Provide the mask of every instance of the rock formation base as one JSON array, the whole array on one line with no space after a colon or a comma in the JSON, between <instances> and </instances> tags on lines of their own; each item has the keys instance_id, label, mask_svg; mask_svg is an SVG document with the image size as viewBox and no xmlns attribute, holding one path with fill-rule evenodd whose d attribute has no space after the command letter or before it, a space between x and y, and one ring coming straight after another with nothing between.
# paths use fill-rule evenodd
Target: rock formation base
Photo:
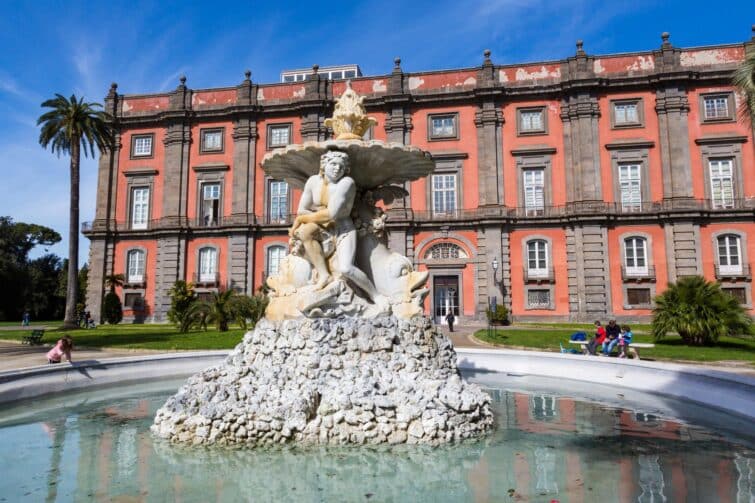
<instances>
[{"instance_id":1,"label":"rock formation base","mask_svg":"<svg viewBox=\"0 0 755 503\"><path fill-rule=\"evenodd\" d=\"M299 319L274 322L262 319L253 332L249 332L223 363L194 375L157 413L152 430L157 436L179 443L232 445L245 444L250 446L283 443L322 444L439 444L483 435L492 428L493 420L489 398L480 388L461 379L456 364L456 354L448 337L432 329L429 319L421 317L403 320L391 316L375 318Z\"/></svg>"}]
</instances>

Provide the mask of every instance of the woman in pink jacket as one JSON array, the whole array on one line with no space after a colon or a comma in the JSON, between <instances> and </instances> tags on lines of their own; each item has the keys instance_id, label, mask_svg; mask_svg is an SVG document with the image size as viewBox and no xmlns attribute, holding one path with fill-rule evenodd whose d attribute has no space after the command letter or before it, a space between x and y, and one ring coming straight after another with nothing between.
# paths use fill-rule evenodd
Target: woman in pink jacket
<instances>
[{"instance_id":1,"label":"woman in pink jacket","mask_svg":"<svg viewBox=\"0 0 755 503\"><path fill-rule=\"evenodd\" d=\"M62 356L65 355L68 362L72 362L71 357L71 353L73 346L72 338L67 335L62 337L50 351L46 355L49 364L57 363L61 363Z\"/></svg>"}]
</instances>

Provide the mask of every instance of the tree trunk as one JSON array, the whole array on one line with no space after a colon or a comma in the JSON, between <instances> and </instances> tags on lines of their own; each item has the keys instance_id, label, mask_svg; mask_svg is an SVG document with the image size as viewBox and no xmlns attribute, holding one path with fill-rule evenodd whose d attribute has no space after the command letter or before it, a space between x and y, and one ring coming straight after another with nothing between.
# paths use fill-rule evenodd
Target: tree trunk
<instances>
[{"instance_id":1,"label":"tree trunk","mask_svg":"<svg viewBox=\"0 0 755 503\"><path fill-rule=\"evenodd\" d=\"M66 302L65 315L63 327L68 330L79 326L76 314L76 306L78 298L78 277L79 225L79 200L80 156L80 138L74 136L71 140L70 185L69 232L69 245L68 268Z\"/></svg>"}]
</instances>

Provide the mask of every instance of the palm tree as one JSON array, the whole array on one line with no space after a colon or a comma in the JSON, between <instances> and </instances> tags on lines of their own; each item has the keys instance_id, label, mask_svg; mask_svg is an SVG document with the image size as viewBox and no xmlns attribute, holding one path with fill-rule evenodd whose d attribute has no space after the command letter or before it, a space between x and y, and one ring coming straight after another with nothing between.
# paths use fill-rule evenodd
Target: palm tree
<instances>
[{"instance_id":1,"label":"palm tree","mask_svg":"<svg viewBox=\"0 0 755 503\"><path fill-rule=\"evenodd\" d=\"M755 133L755 48L747 51L745 58L733 75L732 82L739 91L743 95L744 99L741 103L739 113L742 120L748 123L752 131Z\"/></svg>"},{"instance_id":2,"label":"palm tree","mask_svg":"<svg viewBox=\"0 0 755 503\"><path fill-rule=\"evenodd\" d=\"M37 125L41 127L39 142L42 147L49 147L53 153L70 155L70 197L69 220L69 261L64 328L73 328L77 327L76 308L78 290L79 208L80 159L82 149L86 157L89 153L94 159L95 145L100 152L111 147L114 140L110 124L111 116L99 109L102 105L95 103L87 103L73 95L68 99L57 93L55 98L42 102L42 107L51 109L38 118Z\"/></svg>"},{"instance_id":3,"label":"palm tree","mask_svg":"<svg viewBox=\"0 0 755 503\"><path fill-rule=\"evenodd\" d=\"M652 323L652 335L656 341L662 339L670 332L678 333L686 345L702 345L716 342L720 336L748 333L752 324L751 318L735 297L722 291L718 282L708 282L701 276L682 277L676 284L670 284L666 291L655 298Z\"/></svg>"},{"instance_id":4,"label":"palm tree","mask_svg":"<svg viewBox=\"0 0 755 503\"><path fill-rule=\"evenodd\" d=\"M115 289L124 285L125 281L125 277L124 274L114 274L110 275L106 275L104 279L105 286L109 288L111 293L115 293Z\"/></svg>"}]
</instances>

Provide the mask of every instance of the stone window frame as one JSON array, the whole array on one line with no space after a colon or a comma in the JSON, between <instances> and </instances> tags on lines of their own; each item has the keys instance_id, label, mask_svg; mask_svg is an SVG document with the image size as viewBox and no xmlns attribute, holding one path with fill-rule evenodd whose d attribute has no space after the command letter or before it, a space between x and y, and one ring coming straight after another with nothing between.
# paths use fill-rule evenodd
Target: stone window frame
<instances>
[{"instance_id":1,"label":"stone window frame","mask_svg":"<svg viewBox=\"0 0 755 503\"><path fill-rule=\"evenodd\" d=\"M703 138L695 140L696 144L700 145L700 152L704 173L704 192L706 200L712 201L712 194L709 161L719 159L732 159L732 174L733 200L735 207L737 199L742 199L745 195L742 168L742 150L740 138L712 138L710 139Z\"/></svg>"},{"instance_id":2,"label":"stone window frame","mask_svg":"<svg viewBox=\"0 0 755 503\"><path fill-rule=\"evenodd\" d=\"M265 278L269 277L269 254L271 249L279 247L284 249L287 257L290 252L289 248L286 242L281 241L277 241L268 243L263 246L264 259L263 276Z\"/></svg>"},{"instance_id":3,"label":"stone window frame","mask_svg":"<svg viewBox=\"0 0 755 503\"><path fill-rule=\"evenodd\" d=\"M153 159L155 156L155 133L140 133L138 134L132 134L130 140L130 160L149 159ZM135 147L137 138L145 138L147 137L151 138L151 146L149 155L135 155Z\"/></svg>"},{"instance_id":4,"label":"stone window frame","mask_svg":"<svg viewBox=\"0 0 755 503\"><path fill-rule=\"evenodd\" d=\"M460 139L460 135L459 112L444 112L442 113L429 113L427 116L427 141L443 141L458 140ZM442 117L450 117L453 119L454 129L453 134L449 135L433 135L432 120L435 118L440 118Z\"/></svg>"},{"instance_id":5,"label":"stone window frame","mask_svg":"<svg viewBox=\"0 0 755 503\"><path fill-rule=\"evenodd\" d=\"M531 169L544 169L543 212L545 213L547 208L553 206L552 162L553 153L556 149L544 149L542 153L535 151L524 153L520 153L512 150L512 153L515 157L516 163L518 190L518 197L521 204L516 204L524 210L526 206L526 199L524 179L524 171Z\"/></svg>"},{"instance_id":6,"label":"stone window frame","mask_svg":"<svg viewBox=\"0 0 755 503\"><path fill-rule=\"evenodd\" d=\"M466 261L462 264L456 264L446 263L434 267L428 268L429 275L428 280L430 287L431 294L430 305L430 316L433 321L435 318L435 298L434 279L439 276L453 276L457 277L457 282L459 290L457 293L458 299L458 307L459 314L457 317L457 324L459 324L464 317L464 297L463 293L465 287L463 279L463 270L466 266Z\"/></svg>"},{"instance_id":7,"label":"stone window frame","mask_svg":"<svg viewBox=\"0 0 755 503\"><path fill-rule=\"evenodd\" d=\"M728 122L736 122L736 105L733 91L729 90L730 91L706 92L699 95L698 103L700 120L701 124L706 124ZM727 101L728 115L725 117L711 118L707 118L706 114L705 103L706 98L715 98L718 97L726 97Z\"/></svg>"},{"instance_id":8,"label":"stone window frame","mask_svg":"<svg viewBox=\"0 0 755 503\"><path fill-rule=\"evenodd\" d=\"M463 160L456 158L445 158L440 155L432 155L435 160L435 167L428 177L426 185L426 204L431 215L435 215L433 200L433 183L432 179L433 175L447 175L451 174L455 175L456 181L456 207L453 213L458 213L463 206ZM444 215L448 215L450 212L436 214L438 218L442 218Z\"/></svg>"},{"instance_id":9,"label":"stone window frame","mask_svg":"<svg viewBox=\"0 0 755 503\"><path fill-rule=\"evenodd\" d=\"M146 283L147 270L148 268L147 264L147 260L148 254L147 249L142 246L130 246L125 250L124 259L124 271L125 285L132 284ZM142 281L138 282L131 282L129 276L129 256L133 251L138 251L144 254L144 271Z\"/></svg>"},{"instance_id":10,"label":"stone window frame","mask_svg":"<svg viewBox=\"0 0 755 503\"><path fill-rule=\"evenodd\" d=\"M199 154L221 154L225 152L225 127L212 127L208 128L200 128L200 143ZM207 149L205 146L205 135L209 133L219 133L220 133L221 142L220 144L220 148L214 149Z\"/></svg>"},{"instance_id":11,"label":"stone window frame","mask_svg":"<svg viewBox=\"0 0 755 503\"><path fill-rule=\"evenodd\" d=\"M550 271L554 270L554 276L551 280L545 277L541 280L534 280L524 282L524 311L543 310L556 310L555 296L555 270L553 267L553 241L551 237L539 234L532 234L522 237L521 244L523 271L529 267L528 260L528 244L533 241L541 240L546 242L546 269L550 276ZM530 306L528 303L530 290L549 290L549 306Z\"/></svg>"},{"instance_id":12,"label":"stone window frame","mask_svg":"<svg viewBox=\"0 0 755 503\"><path fill-rule=\"evenodd\" d=\"M292 188L291 184L285 181L265 175L264 182L264 198L263 219L265 223L272 224L288 224L294 211L292 205ZM280 221L272 221L270 213L271 194L270 187L271 182L284 182L288 184L287 202L288 210L284 220Z\"/></svg>"},{"instance_id":13,"label":"stone window frame","mask_svg":"<svg viewBox=\"0 0 755 503\"><path fill-rule=\"evenodd\" d=\"M720 261L718 247L718 239L726 235L736 235L739 239L740 264L743 266L742 279L735 279L725 278L718 280L722 288L745 288L747 303L742 306L748 309L753 309L751 278L746 276L745 265L751 274L750 264L748 254L747 233L739 229L727 228L716 231L711 234L711 243L714 259L714 269L720 265Z\"/></svg>"},{"instance_id":14,"label":"stone window frame","mask_svg":"<svg viewBox=\"0 0 755 503\"><path fill-rule=\"evenodd\" d=\"M466 250L460 245L449 240L439 240L431 245L424 251L424 255L423 257L426 262L431 262L436 263L442 261L462 261L470 259ZM466 256L443 258L437 259L430 256L432 252L436 247L439 247L443 245L448 245L451 247L455 247L459 249L461 253Z\"/></svg>"},{"instance_id":15,"label":"stone window frame","mask_svg":"<svg viewBox=\"0 0 755 503\"><path fill-rule=\"evenodd\" d=\"M655 306L653 300L656 296L656 277L653 277L649 276L640 276L622 279L622 297L624 310L642 310L651 309ZM653 235L642 231L628 231L618 235L618 244L620 252L621 262L621 267L626 267L626 258L625 241L630 238L641 238L645 240L646 252L646 259L648 270L648 275L655 266L653 251ZM636 288L648 288L650 291L651 304L630 305L628 301L628 289L634 289Z\"/></svg>"},{"instance_id":16,"label":"stone window frame","mask_svg":"<svg viewBox=\"0 0 755 503\"><path fill-rule=\"evenodd\" d=\"M639 97L635 98L630 98L614 99L610 100L610 113L611 129L622 129L641 128L645 127L645 115L643 98ZM637 108L637 114L638 122L627 122L619 123L616 119L615 107L618 105L626 105L629 104L635 104Z\"/></svg>"},{"instance_id":17,"label":"stone window frame","mask_svg":"<svg viewBox=\"0 0 755 503\"><path fill-rule=\"evenodd\" d=\"M417 264L425 265L428 269L433 268L444 267L448 265L451 267L466 267L466 264L471 264L476 263L477 257L477 252L474 244L465 237L455 233L443 232L442 235L434 234L424 239L415 246L417 260ZM442 242L458 245L469 258L449 259L426 259L425 257L432 247L432 246Z\"/></svg>"},{"instance_id":18,"label":"stone window frame","mask_svg":"<svg viewBox=\"0 0 755 503\"><path fill-rule=\"evenodd\" d=\"M516 118L517 136L530 136L545 135L549 134L548 112L548 107L545 105L541 105L535 106L520 107L516 109ZM533 130L524 130L522 124L522 113L531 112L536 112L538 111L541 113L543 126L541 129Z\"/></svg>"},{"instance_id":19,"label":"stone window frame","mask_svg":"<svg viewBox=\"0 0 755 503\"><path fill-rule=\"evenodd\" d=\"M126 219L126 226L129 230L138 231L148 230L151 226L154 203L154 177L158 172L155 170L144 170L140 171L128 172L124 173L127 178L126 188L127 196L127 203L126 208L127 212ZM147 224L145 229L133 229L133 193L136 188L148 188L149 192L148 201Z\"/></svg>"},{"instance_id":20,"label":"stone window frame","mask_svg":"<svg viewBox=\"0 0 755 503\"><path fill-rule=\"evenodd\" d=\"M220 281L221 248L213 243L205 243L203 244L198 244L195 251L195 272L197 283L210 283L208 282L200 282L201 268L201 251L205 249L214 249L216 253L216 262L215 267L216 271L215 274L217 278L218 286L219 288ZM211 287L210 289L204 289L207 291L213 291ZM217 292L217 287L213 290Z\"/></svg>"},{"instance_id":21,"label":"stone window frame","mask_svg":"<svg viewBox=\"0 0 755 503\"><path fill-rule=\"evenodd\" d=\"M267 150L271 150L284 147L288 145L292 144L293 138L293 122L284 122L282 123L271 123L267 124L266 131L266 146ZM272 143L272 130L276 128L282 128L287 126L288 130L288 143L279 145Z\"/></svg>"},{"instance_id":22,"label":"stone window frame","mask_svg":"<svg viewBox=\"0 0 755 503\"><path fill-rule=\"evenodd\" d=\"M123 307L124 310L130 310L134 312L143 312L146 304L145 295L144 289L139 289L127 288L129 289L124 288L123 293L123 300L124 298ZM132 307L127 304L126 300L128 295L138 295L141 299L141 307L139 308Z\"/></svg>"},{"instance_id":23,"label":"stone window frame","mask_svg":"<svg viewBox=\"0 0 755 503\"><path fill-rule=\"evenodd\" d=\"M619 144L621 143L607 144L606 148L610 151L612 182L614 195L614 200L618 208L623 212L623 208L621 205L620 166L624 164L640 164L640 190L641 196L640 209L636 211L641 211L651 203L652 197L650 186L649 167L649 151L655 144L647 141L634 143Z\"/></svg>"},{"instance_id":24,"label":"stone window frame","mask_svg":"<svg viewBox=\"0 0 755 503\"><path fill-rule=\"evenodd\" d=\"M224 216L225 184L225 171L229 168L226 166L219 166L215 169L195 169L197 189L196 200L195 219L198 226L205 227L209 227L204 224L202 212L203 190L204 184L220 183L220 196L218 206L217 225L221 222Z\"/></svg>"}]
</instances>

